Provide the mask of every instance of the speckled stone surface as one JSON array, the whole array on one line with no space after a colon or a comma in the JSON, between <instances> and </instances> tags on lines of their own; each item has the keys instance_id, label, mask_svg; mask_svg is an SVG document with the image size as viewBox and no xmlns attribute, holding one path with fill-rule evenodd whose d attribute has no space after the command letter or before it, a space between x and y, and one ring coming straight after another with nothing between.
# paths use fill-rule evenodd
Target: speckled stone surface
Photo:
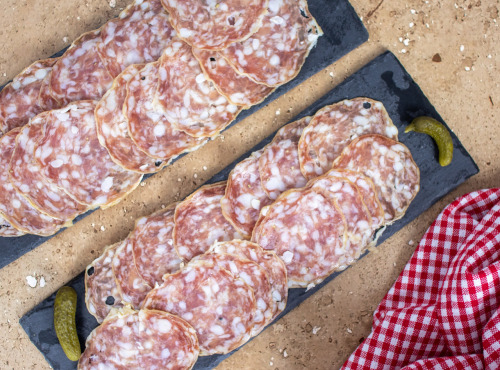
<instances>
[{"instance_id":1,"label":"speckled stone surface","mask_svg":"<svg viewBox=\"0 0 500 370\"><path fill-rule=\"evenodd\" d=\"M500 33L498 29L500 2L496 0L413 0L405 2L394 0L351 0L352 4L362 18L371 37L367 43L229 130L222 136L149 179L120 204L109 209L98 211L0 271L0 369L49 369L43 357L31 343L18 322L19 317L85 268L88 263L99 255L103 247L124 238L133 226L134 220L186 195L286 122L366 63L387 49L396 55L476 161L481 171L329 284L222 364L219 369L327 369L338 368L370 330L373 311L405 265L422 235L443 207L455 198L469 191L500 185L500 127L500 88L499 67ZM0 85L8 81L34 60L49 56L61 49L82 33L98 26L117 14L126 5L126 1L24 1L0 0ZM36 277L36 286L31 288L26 277Z\"/></svg>"}]
</instances>

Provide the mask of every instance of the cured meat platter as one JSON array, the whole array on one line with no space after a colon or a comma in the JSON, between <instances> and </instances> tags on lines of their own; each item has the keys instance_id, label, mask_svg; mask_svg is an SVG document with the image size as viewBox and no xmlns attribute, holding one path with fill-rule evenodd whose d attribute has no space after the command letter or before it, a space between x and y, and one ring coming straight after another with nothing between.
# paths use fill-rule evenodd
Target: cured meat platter
<instances>
[{"instance_id":1,"label":"cured meat platter","mask_svg":"<svg viewBox=\"0 0 500 370\"><path fill-rule=\"evenodd\" d=\"M478 172L478 168L457 137L451 132L454 149L454 158L449 166L441 167L437 160L437 151L434 143L430 137L413 133L405 134L403 129L417 116L429 116L443 122L438 113L393 54L386 52L375 59L350 77L292 120L312 115L324 106L346 99L352 99L358 97L366 97L383 102L390 117L398 129L400 141L409 149L420 170L420 191L402 218L389 226L378 240L378 245L417 217L450 191ZM53 369L67 369L76 368L76 363L69 361L64 354L58 342L53 326L53 307L55 293L21 318L20 322L34 344L43 354ZM87 310L83 297L85 297L84 272L68 283L78 292L78 305L76 319L80 342L84 343L88 335L98 324L96 320ZM288 313L324 285L336 277L339 272L332 274L320 284L310 289L296 288L289 290L287 306L278 318ZM208 183L214 183L227 179L234 166L253 152L267 145L274 134L211 179ZM232 353L225 355L215 355L200 357L195 365L194 369L212 369Z\"/></svg>"},{"instance_id":2,"label":"cured meat platter","mask_svg":"<svg viewBox=\"0 0 500 370\"><path fill-rule=\"evenodd\" d=\"M318 43L309 55L299 74L294 79L277 89L262 102L242 112L230 125L234 125L243 119L321 70L360 45L368 39L368 34L357 14L347 0L329 1L325 0L310 1L309 8L324 32L323 36L318 39ZM44 242L51 237L45 237L27 234L22 236L11 238L0 237L0 268L7 265ZM77 217L74 222L84 217L91 211ZM54 56L59 56L63 54L64 50ZM144 179L150 175L145 175Z\"/></svg>"}]
</instances>

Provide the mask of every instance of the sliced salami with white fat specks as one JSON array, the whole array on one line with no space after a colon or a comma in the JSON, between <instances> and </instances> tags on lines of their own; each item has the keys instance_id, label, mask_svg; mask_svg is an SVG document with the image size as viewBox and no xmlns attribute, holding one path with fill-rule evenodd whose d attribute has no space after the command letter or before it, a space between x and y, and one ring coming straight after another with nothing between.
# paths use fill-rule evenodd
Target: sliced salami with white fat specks
<instances>
[{"instance_id":1,"label":"sliced salami with white fat specks","mask_svg":"<svg viewBox=\"0 0 500 370\"><path fill-rule=\"evenodd\" d=\"M153 101L158 85L158 62L148 64L137 74L130 80L127 86L127 95L124 103L123 112L128 121L128 128L130 137L140 149L150 156L161 160L167 163L175 157L183 153L196 149L205 143L207 139L195 138L179 130L166 118L164 114L156 109L153 105Z\"/></svg>"},{"instance_id":2,"label":"sliced salami with white fat specks","mask_svg":"<svg viewBox=\"0 0 500 370\"><path fill-rule=\"evenodd\" d=\"M225 48L231 43L243 40L259 29L269 0L230 0L222 2L193 0L162 0L163 5L171 15L171 22L181 38L194 47L210 50L220 50Z\"/></svg>"},{"instance_id":3,"label":"sliced salami with white fat specks","mask_svg":"<svg viewBox=\"0 0 500 370\"><path fill-rule=\"evenodd\" d=\"M110 74L114 77L118 76L126 67L132 64L146 63L156 61L160 56L163 50L170 42L172 37L175 33L169 22L169 17L162 6L160 0L136 0L120 13L119 17L108 21L101 29L101 40L97 45L97 50L103 62Z\"/></svg>"},{"instance_id":4,"label":"sliced salami with white fat specks","mask_svg":"<svg viewBox=\"0 0 500 370\"><path fill-rule=\"evenodd\" d=\"M256 302L256 309L254 319L253 327L250 335L254 336L261 332L271 321L274 313L277 310L276 303L272 298L272 289L267 272L259 264L239 255L213 252L208 252L194 258L191 262L198 261L208 261L230 272L234 277L242 280L253 289Z\"/></svg>"},{"instance_id":5,"label":"sliced salami with white fat specks","mask_svg":"<svg viewBox=\"0 0 500 370\"><path fill-rule=\"evenodd\" d=\"M103 369L133 369L170 370L191 369L197 360L199 353L198 340L194 328L185 321L174 315L165 312L154 310L145 310L135 311L128 308L124 308L117 310L113 310L103 323L90 334L86 342L86 348L79 361L78 370Z\"/></svg>"},{"instance_id":6,"label":"sliced salami with white fat specks","mask_svg":"<svg viewBox=\"0 0 500 370\"><path fill-rule=\"evenodd\" d=\"M334 199L312 189L307 188L290 190L284 193L272 204L262 209L258 225L254 230L251 240L265 249L274 250L286 264L289 287L306 287L311 284L318 284L334 271L344 250L347 236L346 220Z\"/></svg>"},{"instance_id":7,"label":"sliced salami with white fat specks","mask_svg":"<svg viewBox=\"0 0 500 370\"><path fill-rule=\"evenodd\" d=\"M288 292L288 284L286 267L282 259L279 258L275 252L265 250L257 244L249 241L239 240L234 240L230 241L214 243L209 250L218 253L222 253L235 254L241 256L257 263L267 272L272 289L272 298L275 303L274 307L276 310L273 314L272 319L276 318L286 307Z\"/></svg>"},{"instance_id":8,"label":"sliced salami with white fat specks","mask_svg":"<svg viewBox=\"0 0 500 370\"><path fill-rule=\"evenodd\" d=\"M310 123L304 130L298 146L301 170L306 178L311 179L324 173L331 169L333 161L339 156L342 151L353 139L366 134L380 134L397 140L398 131L392 122L382 103L366 98L356 98L350 100L346 100L324 107L316 113Z\"/></svg>"},{"instance_id":9,"label":"sliced salami with white fat specks","mask_svg":"<svg viewBox=\"0 0 500 370\"><path fill-rule=\"evenodd\" d=\"M120 242L105 249L101 256L93 261L86 269L85 274L85 301L88 311L96 318L98 322L102 322L106 317L112 308L123 307L121 296L117 286L113 272L112 265L113 258L117 249L121 244Z\"/></svg>"},{"instance_id":10,"label":"sliced salami with white fat specks","mask_svg":"<svg viewBox=\"0 0 500 370\"><path fill-rule=\"evenodd\" d=\"M6 220L1 216L0 217L0 236L5 237L16 237L24 235L25 233L15 228Z\"/></svg>"},{"instance_id":11,"label":"sliced salami with white fat specks","mask_svg":"<svg viewBox=\"0 0 500 370\"><path fill-rule=\"evenodd\" d=\"M45 122L43 135L35 149L35 158L41 166L42 174L51 181L64 190L77 201L90 207L109 206L117 202L134 189L140 182L142 175L125 170L113 162L106 149L100 145L97 136L94 117L95 101L80 101L70 104L62 109L50 111Z\"/></svg>"},{"instance_id":12,"label":"sliced salami with white fat specks","mask_svg":"<svg viewBox=\"0 0 500 370\"><path fill-rule=\"evenodd\" d=\"M32 64L15 77L12 82L5 86L0 92L0 132L5 133L16 127L20 127L24 125L34 116L44 110L39 104L39 96L42 83L50 72L57 59L53 58L38 61Z\"/></svg>"},{"instance_id":13,"label":"sliced salami with white fat specks","mask_svg":"<svg viewBox=\"0 0 500 370\"><path fill-rule=\"evenodd\" d=\"M401 143L380 135L366 135L355 140L345 148L341 155L334 161L333 168L348 169L359 172L370 178L373 182L377 191L378 198L385 212L385 224L391 223L403 216L406 210L420 189L420 174L418 166L416 165L408 148Z\"/></svg>"},{"instance_id":14,"label":"sliced salami with white fat specks","mask_svg":"<svg viewBox=\"0 0 500 370\"><path fill-rule=\"evenodd\" d=\"M101 40L100 30L95 30L84 34L77 39L56 63L53 68L51 73L50 90L51 95L64 106L70 102L87 99L100 99L111 86L114 78L109 74L98 53L96 46Z\"/></svg>"},{"instance_id":15,"label":"sliced salami with white fat specks","mask_svg":"<svg viewBox=\"0 0 500 370\"><path fill-rule=\"evenodd\" d=\"M268 12L263 19L262 25L257 32L242 42L236 42L220 52L240 73L248 76L255 81L270 86L277 86L288 82L298 74L309 52L316 44L318 37L323 33L314 18L309 12L306 0L269 0Z\"/></svg>"},{"instance_id":16,"label":"sliced salami with white fat specks","mask_svg":"<svg viewBox=\"0 0 500 370\"><path fill-rule=\"evenodd\" d=\"M9 165L15 146L16 138L20 131L20 128L15 128L0 138L0 216L8 222L12 226L24 233L46 236L51 235L55 233L64 226L68 226L65 221L55 219L42 213L35 208L20 194L16 190L9 179Z\"/></svg>"},{"instance_id":17,"label":"sliced salami with white fat specks","mask_svg":"<svg viewBox=\"0 0 500 370\"><path fill-rule=\"evenodd\" d=\"M112 263L112 268L115 279L115 281L123 303L130 304L133 308L138 309L143 301L147 294L152 288L140 275L136 267L134 260L133 245L130 239L126 238L116 250Z\"/></svg>"},{"instance_id":18,"label":"sliced salami with white fat specks","mask_svg":"<svg viewBox=\"0 0 500 370\"><path fill-rule=\"evenodd\" d=\"M191 47L177 38L166 48L159 61L159 82L157 94L155 100L155 104L176 127L194 137L213 137L230 124L241 110L238 106L229 103L227 99L217 91L212 82L208 81L202 71L198 61L193 55Z\"/></svg>"},{"instance_id":19,"label":"sliced salami with white fat specks","mask_svg":"<svg viewBox=\"0 0 500 370\"><path fill-rule=\"evenodd\" d=\"M214 85L220 93L226 97L231 104L247 107L260 103L267 96L274 91L274 88L261 84L259 84L247 77L238 73L218 52L193 48L193 54L198 60L206 76Z\"/></svg>"},{"instance_id":20,"label":"sliced salami with white fat specks","mask_svg":"<svg viewBox=\"0 0 500 370\"><path fill-rule=\"evenodd\" d=\"M131 65L124 70L114 81L112 86L98 103L95 110L96 130L99 141L108 151L112 159L119 165L125 169L141 173L154 173L167 163L150 157L140 150L130 137L128 129L128 121L123 112L123 105L127 92L127 84L145 65Z\"/></svg>"},{"instance_id":21,"label":"sliced salami with white fat specks","mask_svg":"<svg viewBox=\"0 0 500 370\"><path fill-rule=\"evenodd\" d=\"M310 116L289 124L281 129L271 143L264 148L262 155L259 159L259 171L262 187L271 199L275 199L283 192L289 189L303 187L307 182L301 172L299 162L298 151L297 146L303 129L310 120Z\"/></svg>"},{"instance_id":22,"label":"sliced salami with white fat specks","mask_svg":"<svg viewBox=\"0 0 500 370\"><path fill-rule=\"evenodd\" d=\"M370 178L358 172L346 169L335 169L328 172L328 177L335 177L346 178L356 185L371 217L372 223L372 227L375 231L385 223L384 210L378 198L375 186Z\"/></svg>"},{"instance_id":23,"label":"sliced salami with white fat specks","mask_svg":"<svg viewBox=\"0 0 500 370\"><path fill-rule=\"evenodd\" d=\"M355 184L348 179L334 175L330 176L330 172L311 181L307 185L318 192L324 192L325 195L333 197L336 201L345 218L346 222L347 240L339 254L339 258L336 263L335 270L340 270L344 269L358 259L367 247L371 246L374 233L371 217L366 207L360 192Z\"/></svg>"},{"instance_id":24,"label":"sliced salami with white fat specks","mask_svg":"<svg viewBox=\"0 0 500 370\"><path fill-rule=\"evenodd\" d=\"M189 261L194 257L207 251L212 244L217 241L225 241L235 239L241 239L242 237L223 215L221 207L221 199L224 195L226 185L226 181L203 186L188 197L177 206L175 212L175 225L173 235L174 245L177 252L184 261Z\"/></svg>"},{"instance_id":25,"label":"sliced salami with white fat specks","mask_svg":"<svg viewBox=\"0 0 500 370\"><path fill-rule=\"evenodd\" d=\"M34 158L34 154L35 148L42 135L43 126L51 112L44 112L31 119L30 123L22 128L16 139L16 146L11 159L9 171L10 181L17 191L25 197L37 210L50 216L64 221L73 219L80 214L87 210L87 206L79 203L73 199L61 189L42 175L40 166Z\"/></svg>"},{"instance_id":26,"label":"sliced salami with white fat specks","mask_svg":"<svg viewBox=\"0 0 500 370\"><path fill-rule=\"evenodd\" d=\"M222 213L226 218L244 237L248 238L251 236L254 225L258 218L261 209L272 202L262 187L260 178L258 165L262 151L257 151L252 154L252 156L242 161L236 165L229 175L227 184L224 196L221 201Z\"/></svg>"},{"instance_id":27,"label":"sliced salami with white fat specks","mask_svg":"<svg viewBox=\"0 0 500 370\"><path fill-rule=\"evenodd\" d=\"M156 283L160 284L164 274L176 272L180 268L181 260L174 248L172 235L174 226L174 215L176 203L175 203L149 216L140 218L136 223L135 228L128 237L132 244L135 265L139 274L150 286L154 287Z\"/></svg>"},{"instance_id":28,"label":"sliced salami with white fat specks","mask_svg":"<svg viewBox=\"0 0 500 370\"><path fill-rule=\"evenodd\" d=\"M149 293L144 302L144 308L162 310L179 316L193 326L197 333L201 351L201 355L221 354L228 353L246 342L250 339L256 307L256 302L253 289L242 280L236 278L228 271L207 261L197 261L188 265L177 273L165 276L163 284Z\"/></svg>"}]
</instances>

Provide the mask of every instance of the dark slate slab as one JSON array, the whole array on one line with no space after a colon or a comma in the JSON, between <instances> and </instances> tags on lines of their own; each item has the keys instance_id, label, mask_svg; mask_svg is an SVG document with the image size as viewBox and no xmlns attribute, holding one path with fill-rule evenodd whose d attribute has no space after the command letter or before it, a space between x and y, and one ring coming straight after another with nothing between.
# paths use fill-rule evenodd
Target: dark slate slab
<instances>
[{"instance_id":1,"label":"dark slate slab","mask_svg":"<svg viewBox=\"0 0 500 370\"><path fill-rule=\"evenodd\" d=\"M295 79L279 88L261 103L243 111L229 127L232 126L261 108L323 69L363 43L368 40L368 34L363 24L350 4L347 0L309 0L309 8L323 30L324 35L320 37L316 46L311 52L299 74ZM30 235L13 238L0 237L0 269L30 251L50 238ZM63 50L53 56L60 56L65 51ZM78 217L75 222L79 220L89 213ZM143 177L146 179L152 175Z\"/></svg>"},{"instance_id":2,"label":"dark slate slab","mask_svg":"<svg viewBox=\"0 0 500 370\"><path fill-rule=\"evenodd\" d=\"M378 245L417 217L445 195L479 171L474 161L453 133L454 155L452 163L446 167L441 167L437 160L437 150L431 138L421 134L412 133L404 134L404 129L416 116L427 115L444 122L432 105L393 54L386 52L375 59L292 120L311 115L324 106L345 99L364 96L383 102L391 118L399 129L400 139L410 150L421 172L421 190L410 206L404 217L388 227L378 241ZM20 321L30 338L54 369L75 369L77 364L68 361L57 342L52 322L54 294L24 316ZM82 345L85 338L96 325L95 318L88 313L84 304L84 277L82 273L69 283L78 292L79 304L77 323ZM341 273L333 274L321 284L306 292L305 289L290 289L287 307L280 317L285 315L323 286ZM258 150L271 141L272 135L211 179L209 183L227 179L228 174L235 165L253 151ZM199 359L194 369L211 369L232 354L203 357Z\"/></svg>"}]
</instances>

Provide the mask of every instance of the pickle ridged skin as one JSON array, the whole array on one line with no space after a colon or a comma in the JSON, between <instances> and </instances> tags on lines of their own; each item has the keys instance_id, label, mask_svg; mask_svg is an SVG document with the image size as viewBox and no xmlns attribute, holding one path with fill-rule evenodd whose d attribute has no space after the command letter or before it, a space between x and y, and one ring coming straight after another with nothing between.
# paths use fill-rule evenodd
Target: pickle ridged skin
<instances>
[{"instance_id":1,"label":"pickle ridged skin","mask_svg":"<svg viewBox=\"0 0 500 370\"><path fill-rule=\"evenodd\" d=\"M78 361L81 355L81 349L76 329L76 323L75 319L77 303L77 296L76 292L72 287L64 286L58 290L54 304L54 325L57 336L63 350L70 361Z\"/></svg>"},{"instance_id":2,"label":"pickle ridged skin","mask_svg":"<svg viewBox=\"0 0 500 370\"><path fill-rule=\"evenodd\" d=\"M447 128L443 124L431 117L422 116L416 118L406 127L405 132L406 133L413 131L426 134L433 138L438 148L440 165L444 167L451 163L453 156L453 144L451 136Z\"/></svg>"}]
</instances>

